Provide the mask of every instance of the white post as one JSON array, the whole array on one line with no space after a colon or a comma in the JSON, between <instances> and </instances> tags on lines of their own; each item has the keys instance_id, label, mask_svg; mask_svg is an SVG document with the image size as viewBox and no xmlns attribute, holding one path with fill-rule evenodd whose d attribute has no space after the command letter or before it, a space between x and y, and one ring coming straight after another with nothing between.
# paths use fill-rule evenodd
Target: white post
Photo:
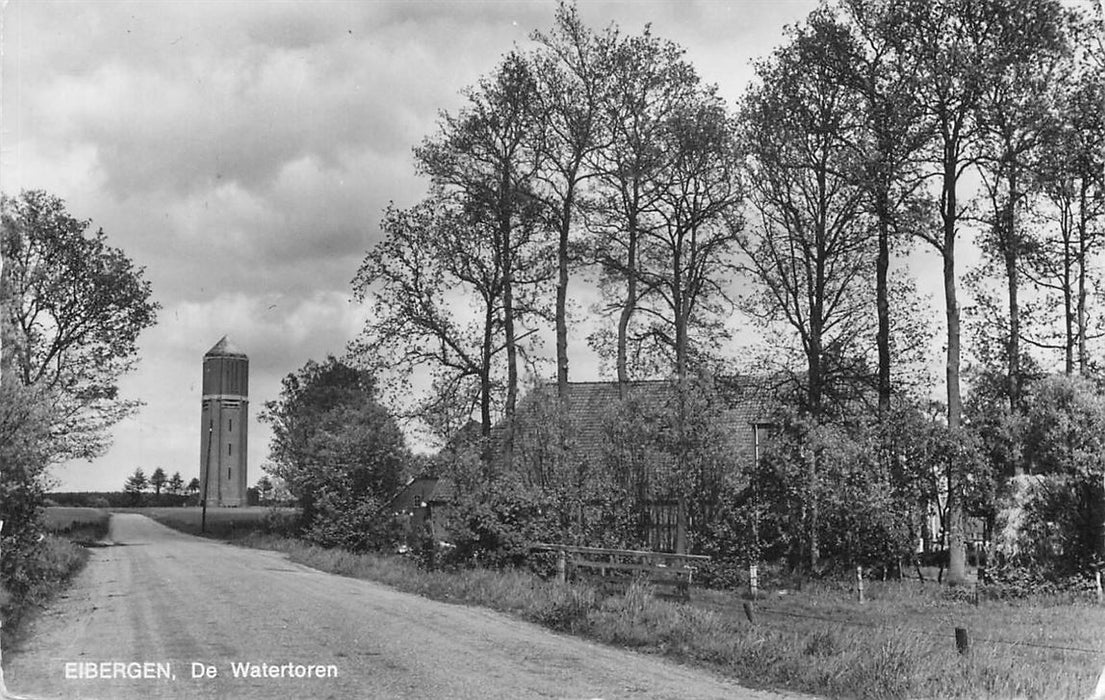
<instances>
[{"instance_id":1,"label":"white post","mask_svg":"<svg viewBox=\"0 0 1105 700\"><path fill-rule=\"evenodd\" d=\"M758 595L758 566L755 564L750 564L749 569L749 591L751 599L756 599Z\"/></svg>"},{"instance_id":2,"label":"white post","mask_svg":"<svg viewBox=\"0 0 1105 700\"><path fill-rule=\"evenodd\" d=\"M1103 600L1103 595L1102 578L1100 569L1095 571L1095 579L1096 597L1098 604L1101 604Z\"/></svg>"},{"instance_id":3,"label":"white post","mask_svg":"<svg viewBox=\"0 0 1105 700\"><path fill-rule=\"evenodd\" d=\"M862 566L856 566L856 575L858 600L861 604L865 603L864 588L864 584L862 572Z\"/></svg>"}]
</instances>

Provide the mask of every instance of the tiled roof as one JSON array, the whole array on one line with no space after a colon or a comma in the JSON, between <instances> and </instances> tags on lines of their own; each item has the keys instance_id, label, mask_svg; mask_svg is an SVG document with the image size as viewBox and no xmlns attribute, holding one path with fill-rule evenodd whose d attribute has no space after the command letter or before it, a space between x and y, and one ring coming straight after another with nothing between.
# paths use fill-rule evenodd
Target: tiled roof
<instances>
[{"instance_id":1,"label":"tiled roof","mask_svg":"<svg viewBox=\"0 0 1105 700\"><path fill-rule=\"evenodd\" d=\"M409 511L420 507L424 503L443 503L451 501L455 494L455 488L451 480L447 478L429 477L419 477L414 478L394 496L388 506L388 510L392 512L400 512Z\"/></svg>"},{"instance_id":2,"label":"tiled roof","mask_svg":"<svg viewBox=\"0 0 1105 700\"><path fill-rule=\"evenodd\" d=\"M716 380L717 399L721 404L719 415L726 448L739 464L754 458L755 427L771 423L780 401L776 397L779 382L767 377L740 376ZM618 382L574 382L569 384L568 441L573 458L597 467L608 462L610 424L621 399ZM516 416L514 439L515 459L523 458L527 449L538 449L555 433L547 432L555 426L557 386L552 382L534 389L519 400ZM655 421L656 432L667 430L665 418L677 397L675 385L669 380L630 381L626 397L643 417L645 424L637 427L650 431L649 421ZM421 477L433 482L434 486L419 498L425 502L446 502L454 496L455 486L450 480ZM491 428L490 449L493 454L501 454L505 425L500 423ZM449 444L451 448L465 440L461 436ZM470 424L463 432L475 434Z\"/></svg>"},{"instance_id":3,"label":"tiled roof","mask_svg":"<svg viewBox=\"0 0 1105 700\"><path fill-rule=\"evenodd\" d=\"M569 436L576 455L596 462L600 459L605 439L604 425L621 398L618 382L574 382L569 384L568 403L568 419L572 432ZM752 425L770 423L776 402L774 398L774 388L771 380L755 377L730 377L715 383L723 408L720 418L734 436L749 435L747 442L751 442ZM676 398L675 386L671 381L630 381L627 391L627 398L633 401L643 415L655 417L663 414ZM557 389L554 382L539 388L520 401L518 412L518 431L527 431L527 420L548 418L531 409L541 395L554 402ZM502 430L494 430L492 438L500 438ZM738 440L742 447L745 440Z\"/></svg>"}]
</instances>

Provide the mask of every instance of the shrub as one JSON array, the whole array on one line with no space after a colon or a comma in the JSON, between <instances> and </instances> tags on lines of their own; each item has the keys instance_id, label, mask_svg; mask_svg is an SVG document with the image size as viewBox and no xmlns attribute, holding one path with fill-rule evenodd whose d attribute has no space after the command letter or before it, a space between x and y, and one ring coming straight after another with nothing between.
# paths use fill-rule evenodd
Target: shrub
<instances>
[{"instance_id":1,"label":"shrub","mask_svg":"<svg viewBox=\"0 0 1105 700\"><path fill-rule=\"evenodd\" d=\"M356 499L347 492L337 492L326 489L319 494L315 503L314 517L302 532L304 539L323 547L339 547L352 552L359 552L393 548L402 537L393 520L387 517L380 501L366 494Z\"/></svg>"},{"instance_id":2,"label":"shrub","mask_svg":"<svg viewBox=\"0 0 1105 700\"><path fill-rule=\"evenodd\" d=\"M5 550L4 556L7 574L0 588L0 611L4 620L3 631L5 639L16 632L25 613L33 607L42 605L58 588L60 584L77 572L88 558L86 549L63 538L47 535L30 546L18 551Z\"/></svg>"},{"instance_id":3,"label":"shrub","mask_svg":"<svg viewBox=\"0 0 1105 700\"><path fill-rule=\"evenodd\" d=\"M999 512L999 551L993 566L987 571L991 576L1015 586L1034 581L1030 588L1037 588L1042 581L1057 581L1089 575L1102 563L1097 555L1099 524L1100 485L1081 476L1069 474L1023 477L1016 481L1005 508Z\"/></svg>"},{"instance_id":4,"label":"shrub","mask_svg":"<svg viewBox=\"0 0 1105 700\"><path fill-rule=\"evenodd\" d=\"M492 568L523 567L529 562L530 544L541 541L555 541L559 538L560 530L554 518L550 517L550 504L538 494L509 478L500 478L469 494L460 496L460 502L451 514L448 525L454 547L445 553L444 559L448 565L478 565Z\"/></svg>"}]
</instances>

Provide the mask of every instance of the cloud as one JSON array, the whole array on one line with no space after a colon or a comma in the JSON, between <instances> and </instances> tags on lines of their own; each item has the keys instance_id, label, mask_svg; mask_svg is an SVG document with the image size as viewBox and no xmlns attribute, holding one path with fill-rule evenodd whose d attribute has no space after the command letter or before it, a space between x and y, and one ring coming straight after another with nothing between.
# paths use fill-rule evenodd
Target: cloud
<instances>
[{"instance_id":1,"label":"cloud","mask_svg":"<svg viewBox=\"0 0 1105 700\"><path fill-rule=\"evenodd\" d=\"M278 395L280 378L312 359L340 353L363 322L364 309L349 303L350 283L365 253L379 238L378 222L388 201L409 207L425 192L426 183L416 175L410 149L435 130L439 110L455 111L463 104L462 90L492 70L501 56L516 46L526 47L531 30L551 27L556 3L489 0L458 2L68 2L12 0L5 6L0 186L6 192L42 188L65 199L73 216L91 219L144 270L162 307L159 324L141 337L141 368L122 382L125 395L148 402L141 413L117 426L112 452L91 465L66 466L59 473L71 487L118 488L135 466L198 474L198 383L202 354L226 332L251 356L253 408ZM625 2L582 1L579 10L585 22L598 30L613 20L633 34L651 19L656 34L685 44L704 78L733 96L746 82L748 58L768 52L782 24L807 14L814 2ZM598 373L582 327L573 330L573 376L594 379ZM251 429L250 480L267 454L267 427L254 422Z\"/></svg>"}]
</instances>

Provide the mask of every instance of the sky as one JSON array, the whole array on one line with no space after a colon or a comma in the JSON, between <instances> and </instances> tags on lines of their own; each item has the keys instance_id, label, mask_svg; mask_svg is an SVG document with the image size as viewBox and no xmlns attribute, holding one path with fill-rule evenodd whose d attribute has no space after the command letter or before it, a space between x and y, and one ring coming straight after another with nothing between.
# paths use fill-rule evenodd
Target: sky
<instances>
[{"instance_id":1,"label":"sky","mask_svg":"<svg viewBox=\"0 0 1105 700\"><path fill-rule=\"evenodd\" d=\"M440 110L455 111L464 102L460 91L491 71L505 51L530 46L530 31L552 27L554 0L523 2L434 1L296 2L62 2L9 0L3 5L0 134L0 190L13 195L24 189L43 189L65 200L72 216L90 220L144 269L161 309L157 325L140 336L140 367L121 381L123 395L146 402L140 412L115 426L113 447L101 458L62 465L54 471L58 490L118 490L135 467L180 472L186 481L199 473L201 357L225 334L250 357L249 483L261 476L272 432L255 418L263 403L278 397L281 378L311 360L340 354L366 321L366 310L351 300L351 282L364 255L380 239L379 220L389 201L409 207L425 193L427 182L416 174L411 149L435 130ZM654 34L681 44L704 79L734 101L753 77L750 63L781 43L783 26L800 21L816 4L807 0L579 1L581 17L596 30L613 22L632 34L651 22ZM571 336L573 379L602 379L579 328Z\"/></svg>"}]
</instances>

